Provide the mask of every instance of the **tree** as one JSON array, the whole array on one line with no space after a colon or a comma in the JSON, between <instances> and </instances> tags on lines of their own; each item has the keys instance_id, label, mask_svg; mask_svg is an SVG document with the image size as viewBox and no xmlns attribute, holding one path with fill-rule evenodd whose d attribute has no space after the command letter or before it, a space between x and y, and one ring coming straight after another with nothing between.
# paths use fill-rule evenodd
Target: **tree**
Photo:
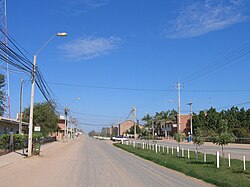
<instances>
[{"instance_id":1,"label":"tree","mask_svg":"<svg viewBox=\"0 0 250 187\"><path fill-rule=\"evenodd\" d=\"M192 140L196 148L196 161L198 158L198 146L200 146L204 144L203 136L202 132L200 128L196 128L195 133L195 134L192 138Z\"/></svg>"},{"instance_id":2,"label":"tree","mask_svg":"<svg viewBox=\"0 0 250 187\"><path fill-rule=\"evenodd\" d=\"M177 153L178 158L180 155L180 142L184 139L185 135L186 134L181 133L178 133L178 132L174 134L174 137L178 144L178 147L179 151Z\"/></svg>"},{"instance_id":3,"label":"tree","mask_svg":"<svg viewBox=\"0 0 250 187\"><path fill-rule=\"evenodd\" d=\"M48 102L45 102L41 103L37 103L34 105L33 118L33 122L34 126L38 124L41 128L41 132L44 136L48 136L49 134L58 130L58 116L54 110L53 108L54 108L53 104L52 104ZM28 122L29 120L29 118L30 108L26 108L24 111L24 117L23 121Z\"/></svg>"},{"instance_id":4,"label":"tree","mask_svg":"<svg viewBox=\"0 0 250 187\"><path fill-rule=\"evenodd\" d=\"M91 131L87 134L91 137L98 135L96 134L98 133L94 130Z\"/></svg>"},{"instance_id":5,"label":"tree","mask_svg":"<svg viewBox=\"0 0 250 187\"><path fill-rule=\"evenodd\" d=\"M145 127L147 127L151 126L152 120L152 116L151 116L148 114L142 118L143 119L141 120L146 122Z\"/></svg>"},{"instance_id":6,"label":"tree","mask_svg":"<svg viewBox=\"0 0 250 187\"><path fill-rule=\"evenodd\" d=\"M106 137L110 137L111 136L110 133L110 128L108 127L103 127L101 131L100 135Z\"/></svg>"},{"instance_id":7,"label":"tree","mask_svg":"<svg viewBox=\"0 0 250 187\"><path fill-rule=\"evenodd\" d=\"M224 146L235 141L236 138L233 133L229 133L228 130L228 128L226 123L223 119L221 122L221 126L215 131L212 134L210 138L213 143L217 145L222 147L222 153L224 159Z\"/></svg>"},{"instance_id":8,"label":"tree","mask_svg":"<svg viewBox=\"0 0 250 187\"><path fill-rule=\"evenodd\" d=\"M0 74L0 115L1 117L4 113L5 109L5 104L4 104L6 99L6 97L5 99L6 94L4 90L5 82L5 78L3 74Z\"/></svg>"},{"instance_id":9,"label":"tree","mask_svg":"<svg viewBox=\"0 0 250 187\"><path fill-rule=\"evenodd\" d=\"M153 117L148 114L142 118L143 119L141 120L146 122L144 126L144 129L145 131L144 131L141 133L149 136L150 134L151 129L152 131L152 137L154 137L154 133L153 130L154 132L153 127L154 129L153 124L154 122ZM146 129L147 129L148 129L147 132Z\"/></svg>"},{"instance_id":10,"label":"tree","mask_svg":"<svg viewBox=\"0 0 250 187\"><path fill-rule=\"evenodd\" d=\"M137 134L141 134L142 131L139 125L137 123L136 128L136 132ZM134 134L134 126L135 125L131 126L127 132L129 134Z\"/></svg>"}]
</instances>

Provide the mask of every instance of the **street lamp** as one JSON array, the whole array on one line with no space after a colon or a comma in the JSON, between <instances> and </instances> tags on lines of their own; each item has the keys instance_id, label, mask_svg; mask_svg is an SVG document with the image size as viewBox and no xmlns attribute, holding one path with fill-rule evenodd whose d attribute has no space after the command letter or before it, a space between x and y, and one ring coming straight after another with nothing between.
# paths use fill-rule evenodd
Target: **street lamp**
<instances>
[{"instance_id":1,"label":"street lamp","mask_svg":"<svg viewBox=\"0 0 250 187\"><path fill-rule=\"evenodd\" d=\"M28 143L28 156L31 156L32 154L32 142L33 124L33 117L34 99L34 95L35 83L36 65L36 59L38 54L52 39L56 36L64 37L67 36L67 33L63 32L62 33L58 33L54 35L46 41L44 45L35 53L33 63L32 80L31 92L30 109L29 126Z\"/></svg>"}]
</instances>

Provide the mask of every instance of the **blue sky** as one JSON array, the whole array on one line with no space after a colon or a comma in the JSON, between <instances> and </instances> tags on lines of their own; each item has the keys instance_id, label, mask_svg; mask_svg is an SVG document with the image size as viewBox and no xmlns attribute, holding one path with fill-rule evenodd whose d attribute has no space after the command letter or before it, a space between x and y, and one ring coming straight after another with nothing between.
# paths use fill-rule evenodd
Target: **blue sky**
<instances>
[{"instance_id":1,"label":"blue sky","mask_svg":"<svg viewBox=\"0 0 250 187\"><path fill-rule=\"evenodd\" d=\"M177 102L177 91L175 86L178 80L183 84L181 95L181 113L188 113L187 102L192 101L194 112L211 107L219 108L250 101L249 94L249 63L250 57L249 53L250 13L250 3L246 0L205 1L149 0L74 0L34 1L28 0L24 1L7 1L8 32L20 45L30 53L29 59L52 35L63 30L69 34L67 38L55 38L38 54L37 63L50 87L63 106L71 104L72 115L78 118L80 122L98 125L109 125L125 119L132 107L136 106L139 119L147 113L153 114L158 111L178 108L175 104L167 102L171 99ZM24 90L24 107L29 107L30 89L30 77L12 72L10 77L11 107L11 114L14 118L19 109L19 91L21 78L27 79ZM36 87L35 102L45 101ZM90 126L80 125L87 131L101 128L101 126ZM146 90L108 89L95 87L127 88L144 89ZM75 86L59 85L55 83L76 85ZM80 96L80 101L71 103ZM239 105L249 108L249 104Z\"/></svg>"}]
</instances>

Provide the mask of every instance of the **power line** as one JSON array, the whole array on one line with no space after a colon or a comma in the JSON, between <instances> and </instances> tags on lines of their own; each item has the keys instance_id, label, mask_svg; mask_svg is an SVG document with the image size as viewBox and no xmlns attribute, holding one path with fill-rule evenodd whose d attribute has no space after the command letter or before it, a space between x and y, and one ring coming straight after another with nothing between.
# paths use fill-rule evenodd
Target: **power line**
<instances>
[{"instance_id":1,"label":"power line","mask_svg":"<svg viewBox=\"0 0 250 187\"><path fill-rule=\"evenodd\" d=\"M250 104L250 101L246 101L246 102L239 103L232 105L225 106L221 107L217 107L214 109L218 109L229 108L236 106L240 106L248 104Z\"/></svg>"},{"instance_id":2,"label":"power line","mask_svg":"<svg viewBox=\"0 0 250 187\"><path fill-rule=\"evenodd\" d=\"M112 116L106 115L92 114L79 112L75 111L71 111L72 113L86 115L98 117L109 118L115 118L113 119L122 118L126 118L123 116L124 117L119 116L121 117L117 116Z\"/></svg>"},{"instance_id":3,"label":"power line","mask_svg":"<svg viewBox=\"0 0 250 187\"><path fill-rule=\"evenodd\" d=\"M105 127L110 126L112 125L105 124L101 124L89 123L79 122L78 124L89 126L100 126Z\"/></svg>"},{"instance_id":4,"label":"power line","mask_svg":"<svg viewBox=\"0 0 250 187\"><path fill-rule=\"evenodd\" d=\"M216 62L207 65L202 68L194 73L190 76L186 76L188 77L186 81L184 81L184 83L188 83L201 77L206 75L223 67L249 54L250 52L250 42L247 42L235 50L227 54L216 60L214 61Z\"/></svg>"},{"instance_id":5,"label":"power line","mask_svg":"<svg viewBox=\"0 0 250 187\"><path fill-rule=\"evenodd\" d=\"M115 90L119 90L136 91L147 91L158 92L175 91L174 89L168 89L170 90L164 89L154 89L138 88L134 88L118 87L112 87L100 86L88 85L76 84L66 83L50 82L47 81L48 84L51 84L64 86L79 87L87 88L102 89Z\"/></svg>"},{"instance_id":6,"label":"power line","mask_svg":"<svg viewBox=\"0 0 250 187\"><path fill-rule=\"evenodd\" d=\"M67 83L49 82L47 81L48 84L51 84L65 86L84 88L88 88L103 89L113 90L134 91L143 91L166 92L176 92L176 90L174 89L156 89L138 88L134 88L116 87L107 87L101 86L87 85L75 84ZM184 89L181 91L186 92L250 92L250 89L210 89L212 90L206 89L192 89L186 90Z\"/></svg>"}]
</instances>

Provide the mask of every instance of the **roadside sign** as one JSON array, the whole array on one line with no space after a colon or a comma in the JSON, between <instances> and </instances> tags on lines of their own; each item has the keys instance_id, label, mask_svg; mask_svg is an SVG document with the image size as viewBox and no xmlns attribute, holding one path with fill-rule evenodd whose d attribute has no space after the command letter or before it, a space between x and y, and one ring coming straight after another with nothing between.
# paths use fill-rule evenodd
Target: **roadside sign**
<instances>
[{"instance_id":1,"label":"roadside sign","mask_svg":"<svg viewBox=\"0 0 250 187\"><path fill-rule=\"evenodd\" d=\"M41 131L41 127L39 126L35 126L34 129L34 131L39 132Z\"/></svg>"}]
</instances>

